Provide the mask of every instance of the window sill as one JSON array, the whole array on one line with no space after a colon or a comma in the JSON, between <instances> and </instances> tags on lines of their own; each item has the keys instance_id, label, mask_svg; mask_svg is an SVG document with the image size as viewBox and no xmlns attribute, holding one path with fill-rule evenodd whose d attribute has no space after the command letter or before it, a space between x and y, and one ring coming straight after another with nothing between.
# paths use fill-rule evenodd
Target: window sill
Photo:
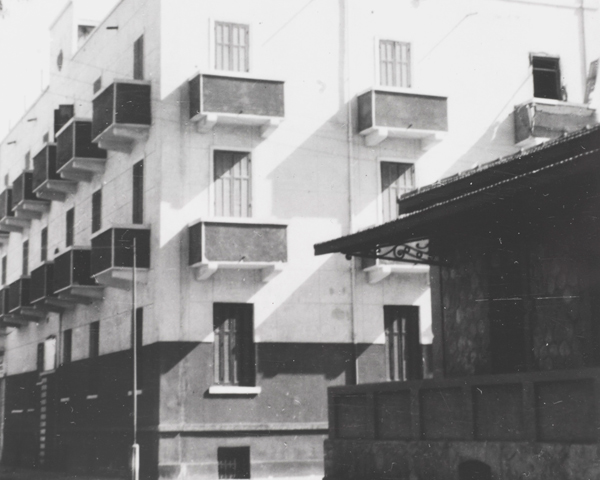
<instances>
[{"instance_id":1,"label":"window sill","mask_svg":"<svg viewBox=\"0 0 600 480\"><path fill-rule=\"evenodd\" d=\"M261 393L262 388L259 386L232 386L218 385L214 385L209 387L208 391L209 395L257 395Z\"/></svg>"}]
</instances>

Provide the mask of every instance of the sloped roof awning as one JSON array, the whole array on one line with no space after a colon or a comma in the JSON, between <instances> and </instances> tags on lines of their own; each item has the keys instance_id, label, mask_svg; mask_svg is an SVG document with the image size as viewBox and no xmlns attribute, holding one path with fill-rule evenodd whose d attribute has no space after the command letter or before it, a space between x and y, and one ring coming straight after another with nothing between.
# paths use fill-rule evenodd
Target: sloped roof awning
<instances>
[{"instance_id":1,"label":"sloped roof awning","mask_svg":"<svg viewBox=\"0 0 600 480\"><path fill-rule=\"evenodd\" d=\"M435 264L442 261L429 251L429 239L441 236L457 217L461 217L464 222L477 221L475 217L471 220L471 212L491 211L493 207L502 207L509 204L516 195L536 192L551 185L560 185L566 178L578 174L600 170L600 125L592 128L587 128L522 152L496 160L404 195L398 202L401 214L398 219L379 226L314 245L315 255L341 253L349 257L383 258L406 262Z\"/></svg>"}]
</instances>

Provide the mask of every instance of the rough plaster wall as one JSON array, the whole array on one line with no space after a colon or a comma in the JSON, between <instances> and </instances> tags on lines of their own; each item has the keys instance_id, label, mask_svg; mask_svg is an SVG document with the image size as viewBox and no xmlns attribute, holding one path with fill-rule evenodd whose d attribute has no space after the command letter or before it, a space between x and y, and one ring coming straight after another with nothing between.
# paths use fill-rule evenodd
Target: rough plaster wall
<instances>
[{"instance_id":1,"label":"rough plaster wall","mask_svg":"<svg viewBox=\"0 0 600 480\"><path fill-rule=\"evenodd\" d=\"M484 300L487 287L487 278L484 269L485 262L483 249L472 240L465 240L456 243L450 250L446 257L450 265L442 268L442 293L444 324L444 343L446 376L457 376L488 373L490 368L488 304Z\"/></svg>"}]
</instances>

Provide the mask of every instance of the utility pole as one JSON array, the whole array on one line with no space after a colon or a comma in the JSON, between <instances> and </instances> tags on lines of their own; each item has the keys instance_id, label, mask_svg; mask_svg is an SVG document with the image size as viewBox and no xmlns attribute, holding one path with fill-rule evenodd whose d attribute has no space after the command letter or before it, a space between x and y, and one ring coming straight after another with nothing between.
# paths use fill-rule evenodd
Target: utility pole
<instances>
[{"instance_id":1,"label":"utility pole","mask_svg":"<svg viewBox=\"0 0 600 480\"><path fill-rule=\"evenodd\" d=\"M137 390L137 327L136 304L137 302L136 293L136 259L137 255L136 246L136 239L134 235L132 249L133 256L132 267L132 322L131 326L133 377L133 388L132 392L133 404L133 440L131 454L132 480L139 480L139 446L137 442L137 431L138 427L137 423L138 419Z\"/></svg>"}]
</instances>

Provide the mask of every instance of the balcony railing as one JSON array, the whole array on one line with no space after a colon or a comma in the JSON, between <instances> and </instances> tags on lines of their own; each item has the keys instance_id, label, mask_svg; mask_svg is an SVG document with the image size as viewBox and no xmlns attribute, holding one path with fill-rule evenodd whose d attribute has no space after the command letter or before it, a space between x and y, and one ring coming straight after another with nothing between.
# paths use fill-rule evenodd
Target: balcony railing
<instances>
[{"instance_id":1,"label":"balcony railing","mask_svg":"<svg viewBox=\"0 0 600 480\"><path fill-rule=\"evenodd\" d=\"M37 321L45 316L45 312L34 309L30 301L30 283L31 279L27 276L24 276L9 285L8 314L13 317L17 317L24 320L30 320Z\"/></svg>"},{"instance_id":2,"label":"balcony railing","mask_svg":"<svg viewBox=\"0 0 600 480\"><path fill-rule=\"evenodd\" d=\"M59 299L57 294L54 293L54 262L47 261L31 272L30 295L30 302L37 308L50 311L61 311L71 306L72 303Z\"/></svg>"},{"instance_id":3,"label":"balcony railing","mask_svg":"<svg viewBox=\"0 0 600 480\"><path fill-rule=\"evenodd\" d=\"M596 111L586 105L537 98L514 107L515 144L519 147L526 148L560 136L565 133L572 132L596 123Z\"/></svg>"},{"instance_id":4,"label":"balcony railing","mask_svg":"<svg viewBox=\"0 0 600 480\"><path fill-rule=\"evenodd\" d=\"M115 80L111 85L95 96L93 103L92 138L98 146L107 150L112 150L130 153L135 142L143 140L147 138L152 119L151 114L151 86L149 82L130 80Z\"/></svg>"},{"instance_id":5,"label":"balcony railing","mask_svg":"<svg viewBox=\"0 0 600 480\"><path fill-rule=\"evenodd\" d=\"M16 315L11 315L9 312L10 288L5 286L0 292L0 327L14 327L18 328L27 325L30 321L21 317Z\"/></svg>"},{"instance_id":6,"label":"balcony railing","mask_svg":"<svg viewBox=\"0 0 600 480\"><path fill-rule=\"evenodd\" d=\"M95 300L101 300L103 297L103 287L98 285L94 278L91 275L91 249L88 247L73 247L54 259L53 278L53 293L57 294L59 299L73 303L88 304Z\"/></svg>"},{"instance_id":7,"label":"balcony railing","mask_svg":"<svg viewBox=\"0 0 600 480\"><path fill-rule=\"evenodd\" d=\"M30 220L41 218L42 214L49 210L49 201L40 199L33 191L33 172L29 171L24 171L14 180L12 187L12 207L17 217Z\"/></svg>"},{"instance_id":8,"label":"balcony railing","mask_svg":"<svg viewBox=\"0 0 600 480\"><path fill-rule=\"evenodd\" d=\"M32 189L36 196L41 199L60 201L64 201L67 195L77 192L77 184L71 181L62 179L57 171L56 160L57 149L55 144L47 144L34 158L33 161L34 165Z\"/></svg>"},{"instance_id":9,"label":"balcony railing","mask_svg":"<svg viewBox=\"0 0 600 480\"><path fill-rule=\"evenodd\" d=\"M92 274L101 285L124 289L130 289L133 281L133 246L135 238L136 257L136 282L146 283L150 262L150 229L140 225L118 227L111 227L99 233L92 238Z\"/></svg>"},{"instance_id":10,"label":"balcony railing","mask_svg":"<svg viewBox=\"0 0 600 480\"><path fill-rule=\"evenodd\" d=\"M443 138L444 134L448 131L447 106L447 98L442 96L427 95L419 94L408 91L390 91L382 89L374 89L358 96L358 132L365 137L365 141L368 146L373 146L378 144L389 137L394 137L412 139L421 139L421 148L426 149Z\"/></svg>"},{"instance_id":11,"label":"balcony railing","mask_svg":"<svg viewBox=\"0 0 600 480\"><path fill-rule=\"evenodd\" d=\"M599 441L600 424L595 412L599 400L600 368L464 377L459 378L371 384L348 387L333 387L329 389L329 434L331 440L369 440L480 441L594 443Z\"/></svg>"},{"instance_id":12,"label":"balcony railing","mask_svg":"<svg viewBox=\"0 0 600 480\"><path fill-rule=\"evenodd\" d=\"M104 172L107 155L107 151L97 146L92 140L92 122L85 119L73 118L66 123L57 135L56 139L57 145L57 151L56 170L62 178L74 181L91 181L94 174L101 174Z\"/></svg>"},{"instance_id":13,"label":"balcony railing","mask_svg":"<svg viewBox=\"0 0 600 480\"><path fill-rule=\"evenodd\" d=\"M190 118L197 123L199 131L203 133L210 131L217 122L222 123L248 125L258 125L261 129L261 135L264 139L273 132L284 118L284 82L280 81L239 77L220 74L199 74L189 81L190 103Z\"/></svg>"},{"instance_id":14,"label":"balcony railing","mask_svg":"<svg viewBox=\"0 0 600 480\"><path fill-rule=\"evenodd\" d=\"M196 280L206 280L219 269L254 269L261 270L263 281L267 282L280 272L287 261L287 226L283 224L243 221L240 219L208 220L197 222L189 227L189 264L194 269Z\"/></svg>"},{"instance_id":15,"label":"balcony railing","mask_svg":"<svg viewBox=\"0 0 600 480\"><path fill-rule=\"evenodd\" d=\"M13 209L13 193L12 188L5 188L0 194L0 228L5 231L12 232L21 232L30 225L30 220L26 218L16 218Z\"/></svg>"}]
</instances>

